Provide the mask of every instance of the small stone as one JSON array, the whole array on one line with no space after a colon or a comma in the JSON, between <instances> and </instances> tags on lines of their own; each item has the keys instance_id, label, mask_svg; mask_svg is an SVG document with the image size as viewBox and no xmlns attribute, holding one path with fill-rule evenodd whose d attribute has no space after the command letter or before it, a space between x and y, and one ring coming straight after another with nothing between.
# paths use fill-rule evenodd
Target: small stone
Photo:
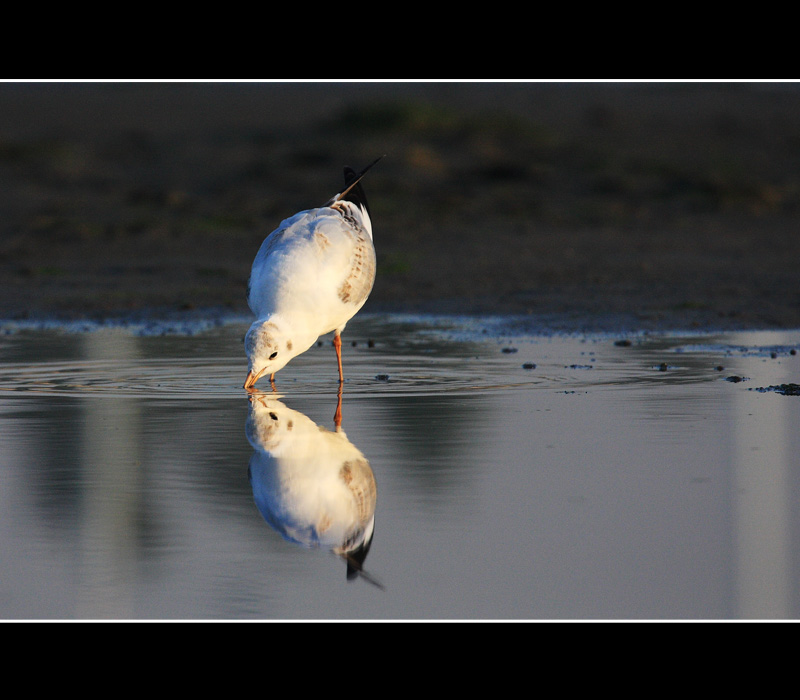
<instances>
[{"instance_id":1,"label":"small stone","mask_svg":"<svg viewBox=\"0 0 800 700\"><path fill-rule=\"evenodd\" d=\"M787 384L774 385L756 388L755 390L761 393L772 392L778 393L787 396L800 396L800 385L793 383L785 383Z\"/></svg>"},{"instance_id":2,"label":"small stone","mask_svg":"<svg viewBox=\"0 0 800 700\"><path fill-rule=\"evenodd\" d=\"M524 363L522 366L523 369L529 370L537 368L535 363L529 363L531 362L527 363Z\"/></svg>"},{"instance_id":3,"label":"small stone","mask_svg":"<svg viewBox=\"0 0 800 700\"><path fill-rule=\"evenodd\" d=\"M620 347L628 347L632 345L631 341L627 339L621 339L623 340L619 340L615 341L614 345Z\"/></svg>"}]
</instances>

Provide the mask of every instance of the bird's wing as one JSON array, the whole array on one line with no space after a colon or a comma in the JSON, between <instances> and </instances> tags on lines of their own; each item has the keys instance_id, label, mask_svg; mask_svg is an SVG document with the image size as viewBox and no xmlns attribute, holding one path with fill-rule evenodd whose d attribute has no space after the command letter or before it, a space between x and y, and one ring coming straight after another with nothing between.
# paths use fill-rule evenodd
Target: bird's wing
<instances>
[{"instance_id":1,"label":"bird's wing","mask_svg":"<svg viewBox=\"0 0 800 700\"><path fill-rule=\"evenodd\" d=\"M326 218L318 230L318 235L325 238L330 242L331 256L339 256L339 263L330 267L331 270L338 270L338 274L332 281L335 286L338 297L342 303L360 308L366 300L372 289L376 273L376 256L371 233L371 227L368 215L356 205L339 202L331 209L336 212L336 216Z\"/></svg>"},{"instance_id":2,"label":"bird's wing","mask_svg":"<svg viewBox=\"0 0 800 700\"><path fill-rule=\"evenodd\" d=\"M257 316L274 309L282 299L292 298L312 304L316 298L328 298L334 294L344 305L361 308L371 290L375 279L376 265L375 251L370 233L368 215L355 205L345 202L337 202L335 206L302 212L284 221L263 243L254 261L248 288L248 304ZM302 277L296 274L296 270L304 270Z\"/></svg>"}]
</instances>

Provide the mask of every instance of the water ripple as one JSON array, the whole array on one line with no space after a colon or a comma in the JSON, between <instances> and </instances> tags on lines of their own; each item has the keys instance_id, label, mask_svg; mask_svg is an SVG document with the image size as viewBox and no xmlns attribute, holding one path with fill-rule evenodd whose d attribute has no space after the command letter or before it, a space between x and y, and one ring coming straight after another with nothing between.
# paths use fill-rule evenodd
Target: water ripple
<instances>
[{"instance_id":1,"label":"water ripple","mask_svg":"<svg viewBox=\"0 0 800 700\"><path fill-rule=\"evenodd\" d=\"M236 388L241 395L241 361L228 358L166 359L141 359L123 362L108 360L81 360L28 363L7 363L0 365L0 392L26 392L59 396L100 395L115 397L141 397L167 395L202 395L219 397L233 394Z\"/></svg>"}]
</instances>

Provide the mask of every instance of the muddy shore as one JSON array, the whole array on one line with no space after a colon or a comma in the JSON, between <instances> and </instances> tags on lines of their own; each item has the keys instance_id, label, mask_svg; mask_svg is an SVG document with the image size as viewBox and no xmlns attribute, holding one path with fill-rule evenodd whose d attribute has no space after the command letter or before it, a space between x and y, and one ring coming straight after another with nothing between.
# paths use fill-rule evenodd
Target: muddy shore
<instances>
[{"instance_id":1,"label":"muddy shore","mask_svg":"<svg viewBox=\"0 0 800 700\"><path fill-rule=\"evenodd\" d=\"M322 203L340 187L342 165L358 167L386 153L365 184L372 210L379 264L377 281L365 311L520 314L539 324L594 329L613 323L642 328L800 328L800 86L753 84L224 84L5 84L0 88L0 319L86 318L247 312L245 290L251 262L263 238L287 215Z\"/></svg>"}]
</instances>

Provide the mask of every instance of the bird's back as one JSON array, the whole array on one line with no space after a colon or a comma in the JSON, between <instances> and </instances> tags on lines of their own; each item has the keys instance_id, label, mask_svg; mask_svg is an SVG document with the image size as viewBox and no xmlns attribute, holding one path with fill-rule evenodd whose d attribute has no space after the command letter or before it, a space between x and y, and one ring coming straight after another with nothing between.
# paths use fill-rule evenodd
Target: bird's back
<instances>
[{"instance_id":1,"label":"bird's back","mask_svg":"<svg viewBox=\"0 0 800 700\"><path fill-rule=\"evenodd\" d=\"M365 302L374 282L376 263L369 216L361 206L341 200L333 205L301 212L286 220L265 239L254 261L248 289L248 304L258 318L265 318L274 313L290 313L295 310L314 310L323 325L333 325L320 331L320 335L339 326L340 318L350 319Z\"/></svg>"}]
</instances>

